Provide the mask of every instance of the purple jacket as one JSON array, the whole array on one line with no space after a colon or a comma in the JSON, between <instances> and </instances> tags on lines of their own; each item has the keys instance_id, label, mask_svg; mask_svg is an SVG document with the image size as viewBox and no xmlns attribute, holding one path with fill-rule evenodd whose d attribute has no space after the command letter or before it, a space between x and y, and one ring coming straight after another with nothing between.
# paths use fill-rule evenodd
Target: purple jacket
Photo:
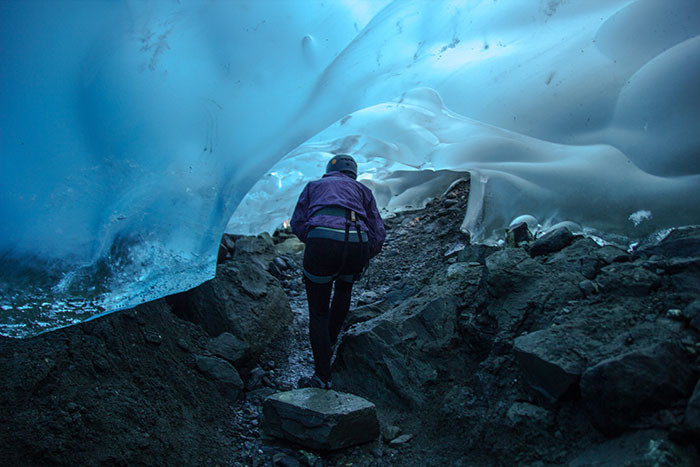
<instances>
[{"instance_id":1,"label":"purple jacket","mask_svg":"<svg viewBox=\"0 0 700 467\"><path fill-rule=\"evenodd\" d=\"M306 236L313 227L331 227L345 230L345 219L337 216L320 215L312 216L316 212L325 207L340 207L349 209L356 212L361 230L367 231L370 251L370 257L374 257L380 251L386 236L384 225L377 209L375 199L370 189L352 178L340 172L330 172L320 179L308 183L302 192L295 208L291 221L292 230L302 242L306 242Z\"/></svg>"}]
</instances>

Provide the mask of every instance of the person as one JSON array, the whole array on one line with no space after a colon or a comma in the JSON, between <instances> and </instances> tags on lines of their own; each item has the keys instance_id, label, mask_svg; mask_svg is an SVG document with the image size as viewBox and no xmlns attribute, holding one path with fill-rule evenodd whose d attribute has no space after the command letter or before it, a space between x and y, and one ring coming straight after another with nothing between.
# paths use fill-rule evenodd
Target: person
<instances>
[{"instance_id":1,"label":"person","mask_svg":"<svg viewBox=\"0 0 700 467\"><path fill-rule=\"evenodd\" d=\"M290 223L293 232L306 245L303 261L304 279L309 310L309 335L314 361L314 376L299 380L299 387L331 388L331 364L332 350L349 310L353 282L359 279L369 260L380 252L386 235L384 225L377 208L375 199L370 189L357 181L357 164L349 154L338 154L327 163L326 172L321 179L308 183L300 195Z\"/></svg>"}]
</instances>

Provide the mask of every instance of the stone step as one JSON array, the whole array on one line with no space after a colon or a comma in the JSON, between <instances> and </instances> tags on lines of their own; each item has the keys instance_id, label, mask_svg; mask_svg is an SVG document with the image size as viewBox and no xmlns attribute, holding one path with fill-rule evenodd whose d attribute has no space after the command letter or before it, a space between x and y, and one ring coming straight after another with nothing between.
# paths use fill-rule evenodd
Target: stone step
<instances>
[{"instance_id":1,"label":"stone step","mask_svg":"<svg viewBox=\"0 0 700 467\"><path fill-rule=\"evenodd\" d=\"M263 403L263 430L268 435L294 442L310 449L325 450L336 450L378 439L380 432L375 405L367 400L355 395L329 390L324 390L313 388L305 388L270 395Z\"/></svg>"}]
</instances>

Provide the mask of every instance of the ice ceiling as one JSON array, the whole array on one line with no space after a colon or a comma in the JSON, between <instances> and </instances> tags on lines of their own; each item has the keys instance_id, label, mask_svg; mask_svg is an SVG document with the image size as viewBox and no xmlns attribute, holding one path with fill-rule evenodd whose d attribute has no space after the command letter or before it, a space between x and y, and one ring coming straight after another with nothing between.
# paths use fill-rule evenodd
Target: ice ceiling
<instances>
[{"instance_id":1,"label":"ice ceiling","mask_svg":"<svg viewBox=\"0 0 700 467\"><path fill-rule=\"evenodd\" d=\"M330 153L343 150L357 156L364 178L387 210L420 202L450 181L445 171L471 172L471 195L463 227L477 241L491 238L523 214L544 226L567 220L595 233L641 238L663 228L700 223L700 3L696 0L477 0L177 1L73 2L0 0L1 187L0 192L0 334L26 337L189 288L213 277L219 239L237 205L241 204L228 229L253 232L273 228L289 215L303 183L319 175Z\"/></svg>"}]
</instances>

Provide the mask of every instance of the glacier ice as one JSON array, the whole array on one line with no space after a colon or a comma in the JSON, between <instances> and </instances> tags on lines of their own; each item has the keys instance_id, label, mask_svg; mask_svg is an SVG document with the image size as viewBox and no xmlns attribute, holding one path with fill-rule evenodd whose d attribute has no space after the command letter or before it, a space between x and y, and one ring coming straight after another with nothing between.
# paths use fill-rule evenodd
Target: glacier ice
<instances>
[{"instance_id":1,"label":"glacier ice","mask_svg":"<svg viewBox=\"0 0 700 467\"><path fill-rule=\"evenodd\" d=\"M197 285L214 274L218 241L236 207L228 229L253 233L274 227L289 216L302 184L320 174L328 154L341 150L357 155L365 179L387 211L417 205L469 171L473 190L463 226L476 240L490 240L517 217L527 215L544 225L567 221L597 232L641 238L660 229L697 222L700 217L700 118L700 8L695 0L623 0L496 2L491 0L241 1L67 2L0 0L1 170L0 210L0 334L23 337L77 322Z\"/></svg>"}]
</instances>

